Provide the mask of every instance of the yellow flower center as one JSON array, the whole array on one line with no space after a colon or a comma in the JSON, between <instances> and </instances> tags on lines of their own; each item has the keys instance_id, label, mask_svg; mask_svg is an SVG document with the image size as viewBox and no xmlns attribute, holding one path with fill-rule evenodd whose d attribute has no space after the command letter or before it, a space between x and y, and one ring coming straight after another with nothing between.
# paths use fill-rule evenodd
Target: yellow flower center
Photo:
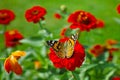
<instances>
[{"instance_id":1,"label":"yellow flower center","mask_svg":"<svg viewBox=\"0 0 120 80\"><path fill-rule=\"evenodd\" d=\"M11 35L14 35L15 33L15 31L13 30L11 31L9 31L10 36Z\"/></svg>"},{"instance_id":2,"label":"yellow flower center","mask_svg":"<svg viewBox=\"0 0 120 80\"><path fill-rule=\"evenodd\" d=\"M3 18L7 16L7 13L0 13L0 18Z\"/></svg>"},{"instance_id":3,"label":"yellow flower center","mask_svg":"<svg viewBox=\"0 0 120 80\"><path fill-rule=\"evenodd\" d=\"M89 20L87 16L86 17L86 13L80 12L79 16L78 14L77 22L82 23L87 25L88 23L89 25Z\"/></svg>"},{"instance_id":4,"label":"yellow flower center","mask_svg":"<svg viewBox=\"0 0 120 80\"><path fill-rule=\"evenodd\" d=\"M38 10L34 10L32 13L34 15L36 15L40 12Z\"/></svg>"}]
</instances>

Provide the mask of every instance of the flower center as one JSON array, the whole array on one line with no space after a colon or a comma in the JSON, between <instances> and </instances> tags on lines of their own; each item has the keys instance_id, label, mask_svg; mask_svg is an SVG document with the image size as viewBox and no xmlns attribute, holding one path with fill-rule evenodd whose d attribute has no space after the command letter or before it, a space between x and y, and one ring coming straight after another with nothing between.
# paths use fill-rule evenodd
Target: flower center
<instances>
[{"instance_id":1,"label":"flower center","mask_svg":"<svg viewBox=\"0 0 120 80\"><path fill-rule=\"evenodd\" d=\"M0 13L0 18L3 18L7 16L7 13Z\"/></svg>"},{"instance_id":2,"label":"flower center","mask_svg":"<svg viewBox=\"0 0 120 80\"><path fill-rule=\"evenodd\" d=\"M38 10L34 10L32 13L34 15L36 15L40 12Z\"/></svg>"},{"instance_id":3,"label":"flower center","mask_svg":"<svg viewBox=\"0 0 120 80\"><path fill-rule=\"evenodd\" d=\"M87 25L91 22L90 21L87 15L85 14L87 13L80 12L79 16L78 14L77 22L82 23Z\"/></svg>"},{"instance_id":4,"label":"flower center","mask_svg":"<svg viewBox=\"0 0 120 80\"><path fill-rule=\"evenodd\" d=\"M13 31L9 31L10 36L11 35L14 35L15 33L15 31L11 30Z\"/></svg>"},{"instance_id":5,"label":"flower center","mask_svg":"<svg viewBox=\"0 0 120 80\"><path fill-rule=\"evenodd\" d=\"M7 13L0 13L0 18L1 20L5 20L7 17Z\"/></svg>"}]
</instances>

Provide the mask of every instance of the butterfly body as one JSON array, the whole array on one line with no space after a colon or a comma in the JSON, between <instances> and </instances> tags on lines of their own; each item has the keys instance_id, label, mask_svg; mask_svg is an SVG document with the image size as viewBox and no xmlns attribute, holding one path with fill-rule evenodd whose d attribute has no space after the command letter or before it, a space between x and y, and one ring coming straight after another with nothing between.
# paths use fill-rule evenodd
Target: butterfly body
<instances>
[{"instance_id":1,"label":"butterfly body","mask_svg":"<svg viewBox=\"0 0 120 80\"><path fill-rule=\"evenodd\" d=\"M52 47L56 54L59 58L68 58L72 57L74 51L74 47L76 43L76 41L78 38L78 33L77 33L73 35L67 40L68 41L63 42L52 40L47 41L47 44L51 47Z\"/></svg>"}]
</instances>

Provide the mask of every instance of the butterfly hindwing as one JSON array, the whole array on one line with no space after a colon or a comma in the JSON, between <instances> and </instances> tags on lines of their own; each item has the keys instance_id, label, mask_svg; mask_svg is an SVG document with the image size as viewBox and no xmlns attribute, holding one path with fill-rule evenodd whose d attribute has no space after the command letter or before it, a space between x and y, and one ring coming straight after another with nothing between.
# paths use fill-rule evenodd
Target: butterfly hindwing
<instances>
[{"instance_id":1,"label":"butterfly hindwing","mask_svg":"<svg viewBox=\"0 0 120 80\"><path fill-rule=\"evenodd\" d=\"M75 43L76 45L76 41L78 38L78 33L77 33L73 35L72 35L69 40L68 40L66 44L67 44L66 49L66 57L69 58L73 55L74 49Z\"/></svg>"}]
</instances>

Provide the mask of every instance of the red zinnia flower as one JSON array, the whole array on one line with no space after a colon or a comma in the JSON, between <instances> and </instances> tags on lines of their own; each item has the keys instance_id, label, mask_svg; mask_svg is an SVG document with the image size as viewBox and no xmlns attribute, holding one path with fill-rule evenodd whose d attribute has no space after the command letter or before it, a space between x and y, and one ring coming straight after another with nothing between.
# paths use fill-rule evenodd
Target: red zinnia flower
<instances>
[{"instance_id":1,"label":"red zinnia flower","mask_svg":"<svg viewBox=\"0 0 120 80\"><path fill-rule=\"evenodd\" d=\"M113 77L112 80L120 80L120 77L116 76L117 77Z\"/></svg>"},{"instance_id":2,"label":"red zinnia flower","mask_svg":"<svg viewBox=\"0 0 120 80\"><path fill-rule=\"evenodd\" d=\"M17 31L19 30L8 30L10 31L6 31L4 35L5 35L5 41L6 47L13 47L21 43L18 41L24 38L23 37L21 33L19 32Z\"/></svg>"},{"instance_id":3,"label":"red zinnia flower","mask_svg":"<svg viewBox=\"0 0 120 80\"><path fill-rule=\"evenodd\" d=\"M55 13L54 16L56 19L61 19L62 17L59 13Z\"/></svg>"},{"instance_id":4,"label":"red zinnia flower","mask_svg":"<svg viewBox=\"0 0 120 80\"><path fill-rule=\"evenodd\" d=\"M96 28L96 22L97 20L96 19L91 13L80 10L81 11L77 11L71 14L68 18L68 22L72 23L72 25L70 27L71 29L80 28L81 31L86 31L84 30L89 31L91 29Z\"/></svg>"},{"instance_id":5,"label":"red zinnia flower","mask_svg":"<svg viewBox=\"0 0 120 80\"><path fill-rule=\"evenodd\" d=\"M103 20L98 19L96 25L97 23L97 28L103 28L104 26L105 25Z\"/></svg>"},{"instance_id":6,"label":"red zinnia flower","mask_svg":"<svg viewBox=\"0 0 120 80\"><path fill-rule=\"evenodd\" d=\"M77 41L75 45L74 50L72 57L68 58L60 58L56 55L55 51L51 48L50 49L49 57L50 59L53 63L56 68L66 68L66 69L71 71L75 70L76 67L80 67L82 64L84 60L85 54L83 46ZM66 42L64 41L68 40L68 38L64 38L59 40L61 42Z\"/></svg>"},{"instance_id":7,"label":"red zinnia flower","mask_svg":"<svg viewBox=\"0 0 120 80\"><path fill-rule=\"evenodd\" d=\"M67 29L68 28L63 28L61 31L60 35L61 37L65 37L65 33Z\"/></svg>"},{"instance_id":8,"label":"red zinnia flower","mask_svg":"<svg viewBox=\"0 0 120 80\"><path fill-rule=\"evenodd\" d=\"M102 45L98 44L96 45L95 45L90 49L90 53L94 55L96 57L100 56L101 54L105 52L105 47Z\"/></svg>"},{"instance_id":9,"label":"red zinnia flower","mask_svg":"<svg viewBox=\"0 0 120 80\"><path fill-rule=\"evenodd\" d=\"M118 4L116 9L117 9L118 14L120 14L120 4Z\"/></svg>"},{"instance_id":10,"label":"red zinnia flower","mask_svg":"<svg viewBox=\"0 0 120 80\"><path fill-rule=\"evenodd\" d=\"M40 19L44 19L44 17L43 17L46 13L46 9L40 6L35 6L31 8L26 11L25 16L28 22L32 22L36 23L40 21Z\"/></svg>"},{"instance_id":11,"label":"red zinnia flower","mask_svg":"<svg viewBox=\"0 0 120 80\"><path fill-rule=\"evenodd\" d=\"M14 72L18 75L22 74L22 69L20 65L17 60L22 56L25 56L25 52L23 51L17 51L13 52L8 58L7 57L4 63L4 67L7 72L10 73L8 72L12 71Z\"/></svg>"},{"instance_id":12,"label":"red zinnia flower","mask_svg":"<svg viewBox=\"0 0 120 80\"><path fill-rule=\"evenodd\" d=\"M4 24L5 25L9 24L13 19L14 21L15 16L14 12L10 10L5 9L1 9L3 10L0 10L0 24Z\"/></svg>"}]
</instances>

